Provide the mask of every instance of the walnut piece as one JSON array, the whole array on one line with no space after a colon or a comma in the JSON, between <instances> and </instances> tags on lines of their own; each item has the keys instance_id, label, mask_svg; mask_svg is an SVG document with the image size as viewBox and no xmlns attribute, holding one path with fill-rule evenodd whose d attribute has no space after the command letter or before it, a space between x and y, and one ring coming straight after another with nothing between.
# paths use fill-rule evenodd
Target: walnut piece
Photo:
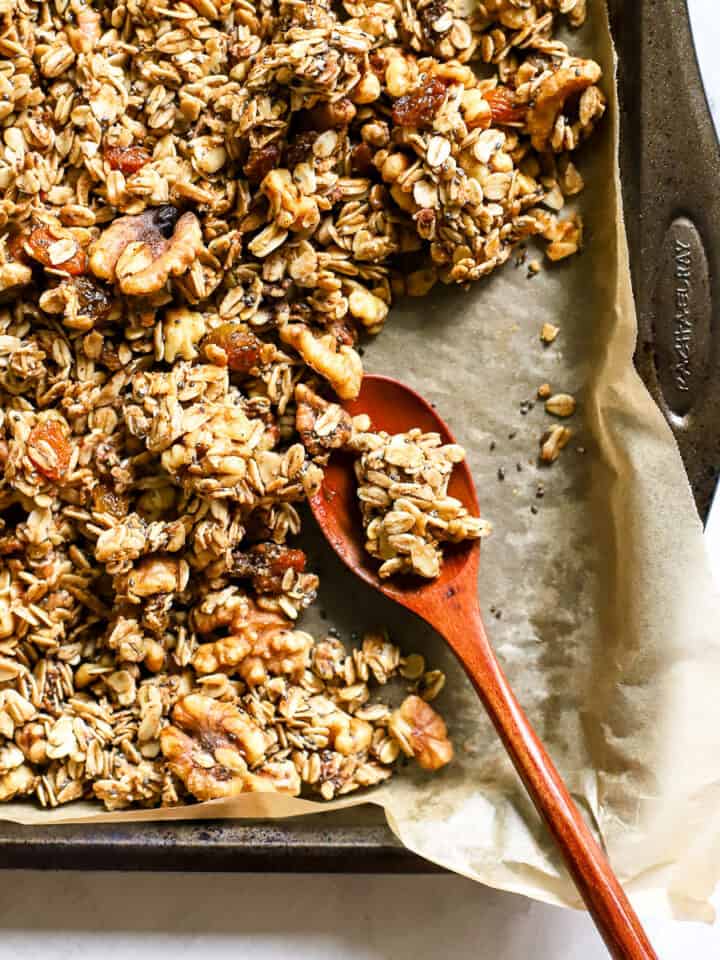
<instances>
[{"instance_id":1,"label":"walnut piece","mask_svg":"<svg viewBox=\"0 0 720 960\"><path fill-rule=\"evenodd\" d=\"M110 281L117 281L122 292L131 295L145 295L157 292L163 288L170 276L179 276L186 272L198 255L202 247L202 234L199 222L195 214L188 212L178 218L178 211L172 205L154 208L136 216L126 216L116 219L90 247L90 270L99 278Z\"/></svg>"},{"instance_id":2,"label":"walnut piece","mask_svg":"<svg viewBox=\"0 0 720 960\"><path fill-rule=\"evenodd\" d=\"M541 152L547 150L556 121L566 102L571 96L580 93L598 82L602 75L602 70L595 61L571 58L542 81L533 96L533 101L527 113L527 128L531 138L533 148Z\"/></svg>"},{"instance_id":3,"label":"walnut piece","mask_svg":"<svg viewBox=\"0 0 720 960\"><path fill-rule=\"evenodd\" d=\"M260 189L269 200L271 216L280 228L293 231L313 231L320 223L320 214L315 198L304 196L294 182L290 171L286 169L276 169L269 172L262 181Z\"/></svg>"},{"instance_id":4,"label":"walnut piece","mask_svg":"<svg viewBox=\"0 0 720 960\"><path fill-rule=\"evenodd\" d=\"M264 682L270 675L288 675L294 679L299 679L308 665L312 639L308 634L291 629L291 621L278 613L262 610L248 598L243 598L243 602L233 609L228 636L214 642L203 644L199 647L191 663L198 674L205 675L220 672L232 673L237 672L249 685L257 685Z\"/></svg>"},{"instance_id":5,"label":"walnut piece","mask_svg":"<svg viewBox=\"0 0 720 960\"><path fill-rule=\"evenodd\" d=\"M0 802L8 801L17 796L25 795L31 792L35 787L38 781L37 777L28 765L23 764L0 776Z\"/></svg>"},{"instance_id":6,"label":"walnut piece","mask_svg":"<svg viewBox=\"0 0 720 960\"><path fill-rule=\"evenodd\" d=\"M32 279L32 271L30 267L22 263L10 260L0 265L0 294L5 294L9 296L20 288L30 283Z\"/></svg>"},{"instance_id":7,"label":"walnut piece","mask_svg":"<svg viewBox=\"0 0 720 960\"><path fill-rule=\"evenodd\" d=\"M67 25L65 29L71 46L76 53L90 53L96 46L102 34L102 19L100 13L83 0L76 0L70 5L75 17L75 25Z\"/></svg>"},{"instance_id":8,"label":"walnut piece","mask_svg":"<svg viewBox=\"0 0 720 960\"><path fill-rule=\"evenodd\" d=\"M254 721L231 704L221 702L199 694L191 694L178 701L172 711L173 724L163 729L160 734L161 749L173 773L181 779L189 791L200 801L235 796L249 790L261 789L296 794L299 790L299 783L286 776L260 778L249 773L247 768L263 758L266 746L265 734Z\"/></svg>"},{"instance_id":9,"label":"walnut piece","mask_svg":"<svg viewBox=\"0 0 720 960\"><path fill-rule=\"evenodd\" d=\"M415 758L423 769L434 771L449 763L453 757L453 748L447 734L446 724L430 705L416 695L411 695L404 700L399 709L392 714L388 723L389 732L394 736L407 756Z\"/></svg>"},{"instance_id":10,"label":"walnut piece","mask_svg":"<svg viewBox=\"0 0 720 960\"><path fill-rule=\"evenodd\" d=\"M324 456L330 450L346 447L352 434L352 417L339 405L325 400L304 384L299 384L294 392L297 406L296 419L296 427L307 452L312 456Z\"/></svg>"},{"instance_id":11,"label":"walnut piece","mask_svg":"<svg viewBox=\"0 0 720 960\"><path fill-rule=\"evenodd\" d=\"M338 396L343 399L354 399L359 394L363 373L362 362L359 355L351 346L345 345L338 346L335 338L331 333L316 337L305 323L286 323L279 331L281 339L296 350L313 370L327 379Z\"/></svg>"}]
</instances>

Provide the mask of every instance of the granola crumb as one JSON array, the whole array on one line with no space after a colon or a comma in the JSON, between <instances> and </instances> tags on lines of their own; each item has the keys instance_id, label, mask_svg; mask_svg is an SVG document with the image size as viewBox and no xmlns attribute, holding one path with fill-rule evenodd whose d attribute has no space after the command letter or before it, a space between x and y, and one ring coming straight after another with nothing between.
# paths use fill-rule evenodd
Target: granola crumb
<instances>
[{"instance_id":1,"label":"granola crumb","mask_svg":"<svg viewBox=\"0 0 720 960\"><path fill-rule=\"evenodd\" d=\"M560 328L550 323L544 323L541 329L540 338L544 344L549 345L556 339L560 331Z\"/></svg>"}]
</instances>

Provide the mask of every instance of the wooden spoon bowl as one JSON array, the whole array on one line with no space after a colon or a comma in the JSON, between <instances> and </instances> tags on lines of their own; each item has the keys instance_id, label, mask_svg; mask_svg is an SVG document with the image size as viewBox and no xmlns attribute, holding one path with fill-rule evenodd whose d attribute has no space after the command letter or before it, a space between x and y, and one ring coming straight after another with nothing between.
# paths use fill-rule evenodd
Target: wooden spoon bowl
<instances>
[{"instance_id":1,"label":"wooden spoon bowl","mask_svg":"<svg viewBox=\"0 0 720 960\"><path fill-rule=\"evenodd\" d=\"M468 674L535 805L556 840L569 871L612 956L624 960L656 960L656 954L604 854L581 815L560 776L517 701L489 643L481 618L477 585L480 548L479 541L469 541L447 549L439 578L429 581L414 577L380 579L377 573L378 562L364 550L365 539L358 502L352 456L339 453L330 459L320 491L309 501L316 519L336 553L360 578L425 620L445 638ZM358 398L343 405L350 414L368 414L374 429L396 434L417 427L426 432L438 432L445 442L456 442L450 430L427 401L397 380L366 374ZM466 462L454 469L448 491L476 515L480 513L473 479Z\"/></svg>"}]
</instances>

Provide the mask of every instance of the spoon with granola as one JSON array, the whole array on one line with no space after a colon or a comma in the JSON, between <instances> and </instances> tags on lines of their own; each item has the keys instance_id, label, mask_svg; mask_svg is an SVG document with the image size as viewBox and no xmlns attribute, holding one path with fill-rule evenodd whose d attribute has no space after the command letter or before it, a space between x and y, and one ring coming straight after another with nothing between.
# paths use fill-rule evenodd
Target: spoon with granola
<instances>
[{"instance_id":1,"label":"spoon with granola","mask_svg":"<svg viewBox=\"0 0 720 960\"><path fill-rule=\"evenodd\" d=\"M306 440L332 451L321 488L310 500L314 516L337 554L359 577L433 626L447 641L468 674L535 805L556 840L567 867L612 956L626 960L647 960L656 956L617 878L513 693L488 640L481 617L477 587L480 538L489 528L481 519L474 483L462 451L445 423L422 397L395 379L366 374L357 399L308 411ZM423 717L404 717L409 725L422 725Z\"/></svg>"}]
</instances>

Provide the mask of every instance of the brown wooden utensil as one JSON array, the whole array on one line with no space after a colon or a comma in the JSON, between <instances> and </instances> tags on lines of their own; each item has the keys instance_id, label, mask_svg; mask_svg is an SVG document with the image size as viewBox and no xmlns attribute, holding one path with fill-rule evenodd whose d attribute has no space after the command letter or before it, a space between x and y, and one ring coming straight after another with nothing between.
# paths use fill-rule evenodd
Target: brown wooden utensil
<instances>
[{"instance_id":1,"label":"brown wooden utensil","mask_svg":"<svg viewBox=\"0 0 720 960\"><path fill-rule=\"evenodd\" d=\"M480 546L477 540L450 547L446 552L440 576L432 582L409 577L381 581L376 572L378 563L365 550L352 458L338 453L328 463L321 489L310 501L314 515L336 553L359 577L427 622L445 638L470 678L533 801L556 840L567 867L612 956L621 960L646 960L657 957L637 917L610 866L513 693L486 636L480 612L477 586ZM422 397L398 381L380 376L366 375L358 398L343 405L353 415L364 413L370 417L374 429L396 434L415 427L440 434L444 442L456 442L449 428ZM477 516L479 509L474 483L466 462L455 467L448 491Z\"/></svg>"}]
</instances>

